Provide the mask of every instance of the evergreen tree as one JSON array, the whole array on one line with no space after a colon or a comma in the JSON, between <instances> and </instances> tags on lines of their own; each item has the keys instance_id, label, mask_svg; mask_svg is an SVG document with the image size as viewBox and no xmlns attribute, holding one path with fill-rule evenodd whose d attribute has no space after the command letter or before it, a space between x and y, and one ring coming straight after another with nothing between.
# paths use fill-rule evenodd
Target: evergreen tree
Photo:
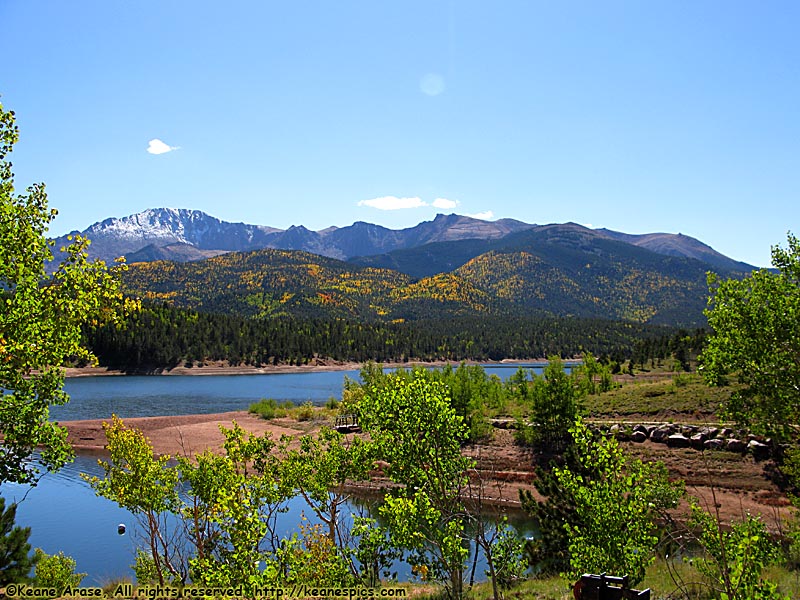
<instances>
[{"instance_id":1,"label":"evergreen tree","mask_svg":"<svg viewBox=\"0 0 800 600\"><path fill-rule=\"evenodd\" d=\"M539 502L530 490L520 490L521 506L537 524L540 535L527 541L525 549L529 563L541 575L550 575L565 572L569 566L568 539L566 525L574 525L578 520L575 508L576 501L572 492L561 487L554 473L554 467L564 465L586 476L594 474L580 470L580 464L570 445L563 457L557 457L546 467L536 467L536 477L533 482L534 488L544 498Z\"/></svg>"},{"instance_id":2,"label":"evergreen tree","mask_svg":"<svg viewBox=\"0 0 800 600\"><path fill-rule=\"evenodd\" d=\"M30 553L32 547L28 542L30 527L23 528L15 525L16 510L17 506L14 502L6 508L4 499L0 496L0 587L12 583L19 583L27 581L36 561Z\"/></svg>"},{"instance_id":3,"label":"evergreen tree","mask_svg":"<svg viewBox=\"0 0 800 600\"><path fill-rule=\"evenodd\" d=\"M656 522L663 517L665 511L675 507L684 493L683 482L670 482L666 468L659 462L643 462L626 455L614 438L595 434L579 419L570 431L573 442L563 466L554 464L552 470L534 485L546 499L538 501L530 494L521 494L522 506L536 519L541 529L541 537L528 545L529 557L535 561L544 561L541 567L551 572L560 571L571 579L583 573L616 573L628 575L634 585L642 580L646 568L655 559L654 550L659 540Z\"/></svg>"}]
</instances>

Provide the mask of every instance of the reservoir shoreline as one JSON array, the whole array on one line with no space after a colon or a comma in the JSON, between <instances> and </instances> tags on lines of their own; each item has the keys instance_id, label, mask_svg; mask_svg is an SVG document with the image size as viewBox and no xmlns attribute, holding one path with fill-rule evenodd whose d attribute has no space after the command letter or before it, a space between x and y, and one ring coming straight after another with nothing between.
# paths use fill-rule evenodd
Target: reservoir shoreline
<instances>
[{"instance_id":1,"label":"reservoir shoreline","mask_svg":"<svg viewBox=\"0 0 800 600\"><path fill-rule=\"evenodd\" d=\"M202 366L177 366L171 369L136 372L128 372L101 367L69 367L64 369L66 378L139 375L176 376L240 375L299 373L308 373L337 371L360 370L366 363L351 362L317 359L306 365L264 365L260 366L242 365L233 366L223 362L207 363ZM547 359L537 358L494 361L416 361L380 363L384 368L409 368L417 366L439 368L449 365L456 367L461 364L506 367L533 365L544 365L548 363Z\"/></svg>"}]
</instances>

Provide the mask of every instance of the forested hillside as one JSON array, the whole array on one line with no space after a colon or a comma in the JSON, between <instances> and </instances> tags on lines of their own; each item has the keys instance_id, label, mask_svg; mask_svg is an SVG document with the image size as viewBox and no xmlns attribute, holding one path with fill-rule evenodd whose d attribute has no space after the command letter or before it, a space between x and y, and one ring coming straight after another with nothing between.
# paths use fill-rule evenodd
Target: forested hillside
<instances>
[{"instance_id":1,"label":"forested hillside","mask_svg":"<svg viewBox=\"0 0 800 600\"><path fill-rule=\"evenodd\" d=\"M617 241L577 225L543 227L510 235L492 244L493 248L472 257L455 269L417 278L410 262L427 262L428 268L450 265L454 255L464 258L488 247L486 242L453 242L429 246L430 255L418 248L410 255L414 261L400 261L411 274L385 267L365 266L299 251L269 250L227 254L202 261L177 263L163 261L132 264L124 280L129 293L143 299L200 311L259 317L293 316L307 318L338 318L384 322L461 317L573 316L692 327L703 324L707 293L706 274L711 266L697 260L663 255L623 242Z\"/></svg>"},{"instance_id":2,"label":"forested hillside","mask_svg":"<svg viewBox=\"0 0 800 600\"><path fill-rule=\"evenodd\" d=\"M468 240L442 242L376 258L372 265L343 261L301 251L271 249L228 253L193 263L161 261L132 264L124 277L127 293L146 302L143 311L129 316L126 327L87 330L86 335L105 365L118 368L144 371L209 361L228 361L233 364L303 364L323 358L342 361L483 360L542 358L552 355L574 356L586 351L618 362L633 357L640 363L653 355L653 339L673 335L677 327L703 327L707 294L706 273L711 266L695 259L658 254L575 224L537 227L490 241ZM388 267L390 263L402 267L405 273ZM430 274L417 277L421 269Z\"/></svg>"},{"instance_id":3,"label":"forested hillside","mask_svg":"<svg viewBox=\"0 0 800 600\"><path fill-rule=\"evenodd\" d=\"M359 322L339 319L306 319L290 318L256 319L239 316L212 314L173 308L167 305L145 305L141 311L131 314L121 326L108 325L85 329L85 340L106 367L134 371L148 371L169 368L186 363L198 365L206 361L227 361L233 364L306 364L317 360L403 362L409 360L489 360L543 358L554 355L569 357L588 351L612 361L620 362L634 353L640 361L656 356L665 356L674 350L669 341L676 333L668 328L595 319L561 318L460 318L447 321L431 320L402 323Z\"/></svg>"},{"instance_id":4,"label":"forested hillside","mask_svg":"<svg viewBox=\"0 0 800 600\"><path fill-rule=\"evenodd\" d=\"M125 283L129 293L149 301L166 301L176 306L201 311L257 317L272 317L294 315L308 317L359 317L373 319L389 313L388 295L391 291L410 283L410 277L391 270L370 268L356 268L344 262L300 251L267 250L242 253L230 253L203 261L180 263L162 261L133 264L126 275Z\"/></svg>"}]
</instances>

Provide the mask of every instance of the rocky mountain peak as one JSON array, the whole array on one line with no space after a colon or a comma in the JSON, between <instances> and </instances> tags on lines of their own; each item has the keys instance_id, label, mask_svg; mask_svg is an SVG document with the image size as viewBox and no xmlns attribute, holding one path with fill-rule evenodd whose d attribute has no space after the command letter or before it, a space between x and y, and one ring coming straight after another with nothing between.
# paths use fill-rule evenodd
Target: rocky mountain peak
<instances>
[{"instance_id":1,"label":"rocky mountain peak","mask_svg":"<svg viewBox=\"0 0 800 600\"><path fill-rule=\"evenodd\" d=\"M92 241L90 255L110 262L118 256L129 255L141 260L160 259L183 262L226 252L254 250L268 248L305 251L337 259L348 260L410 250L431 244L476 241L501 240L510 235L528 231L552 229L555 237L571 232L587 238L586 243L591 244L591 238L599 235L648 249L659 254L688 257L745 270L747 266L722 256L700 242L686 235L664 234L631 235L607 230L593 230L574 223L538 226L511 219L487 221L453 213L436 215L432 221L424 221L413 227L397 230L361 221L345 227L330 227L315 232L302 225L294 225L285 230L267 226L226 222L198 210L167 208L153 208L126 217L106 219L92 225L82 233ZM56 248L66 244L65 236L56 240ZM470 254L461 248L462 258Z\"/></svg>"}]
</instances>

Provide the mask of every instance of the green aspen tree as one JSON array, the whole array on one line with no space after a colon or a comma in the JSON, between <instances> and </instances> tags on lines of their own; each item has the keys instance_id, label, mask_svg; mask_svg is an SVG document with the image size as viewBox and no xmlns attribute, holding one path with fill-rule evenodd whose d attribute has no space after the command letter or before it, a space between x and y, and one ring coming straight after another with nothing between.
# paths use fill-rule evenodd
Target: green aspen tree
<instances>
[{"instance_id":1,"label":"green aspen tree","mask_svg":"<svg viewBox=\"0 0 800 600\"><path fill-rule=\"evenodd\" d=\"M399 486L389 491L380 512L388 522L393 542L411 551L412 569L425 578L442 582L448 595L461 598L464 592L465 562L469 554L465 531L467 516L462 495L468 470L475 462L461 455L461 445L469 434L462 417L456 415L449 398L446 386L430 378L423 372L414 372L411 377L391 374L381 386L367 391L359 404L361 424L370 434L379 456L386 462L386 475Z\"/></svg>"},{"instance_id":2,"label":"green aspen tree","mask_svg":"<svg viewBox=\"0 0 800 600\"><path fill-rule=\"evenodd\" d=\"M580 419L570 431L573 437L575 455L579 470L555 466L553 473L558 487L572 504L572 516L563 525L566 531L569 555L567 576L574 580L583 573L610 573L629 576L634 585L644 578L645 570L655 559L655 548L659 541L656 521L659 516L659 511L675 507L683 492L683 484L669 482L667 470L661 463L647 463L627 457L615 439L595 435Z\"/></svg>"},{"instance_id":3,"label":"green aspen tree","mask_svg":"<svg viewBox=\"0 0 800 600\"><path fill-rule=\"evenodd\" d=\"M69 401L63 389L64 372L62 368L67 360L92 361L91 353L81 345L81 325L114 317L122 303L118 274L122 266L109 268L101 261L90 262L87 258L88 241L78 236L64 250L62 262L54 267L52 244L46 237L48 227L58 212L49 208L44 184L33 184L22 194L15 193L12 165L7 159L19 137L14 114L0 106L0 436L4 440L0 450L0 482L36 483L43 471L58 469L71 459L72 451L67 442L66 430L49 420L49 407Z\"/></svg>"},{"instance_id":4,"label":"green aspen tree","mask_svg":"<svg viewBox=\"0 0 800 600\"><path fill-rule=\"evenodd\" d=\"M723 384L728 376L734 376L744 387L732 394L730 400L723 408L724 416L756 431L783 439L795 438L795 428L800 419L800 241L790 234L788 238L788 249L772 247L772 262L777 272L765 269L754 272L743 279L722 279L713 274L708 275L711 294L706 315L713 331L701 356L701 372L708 383L715 385Z\"/></svg>"}]
</instances>

